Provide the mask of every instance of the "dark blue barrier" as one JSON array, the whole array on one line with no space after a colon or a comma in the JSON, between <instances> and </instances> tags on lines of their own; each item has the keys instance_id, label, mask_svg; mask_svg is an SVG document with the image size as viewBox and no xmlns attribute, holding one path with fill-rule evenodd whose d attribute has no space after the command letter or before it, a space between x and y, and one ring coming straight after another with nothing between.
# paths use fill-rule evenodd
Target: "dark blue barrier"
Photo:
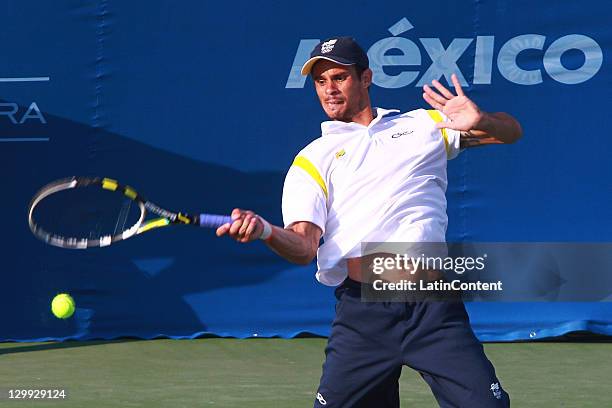
<instances>
[{"instance_id":1,"label":"dark blue barrier","mask_svg":"<svg viewBox=\"0 0 612 408\"><path fill-rule=\"evenodd\" d=\"M0 15L3 36L0 66L0 168L2 172L2 284L0 340L77 339L162 336L191 337L206 334L234 336L292 336L302 331L327 335L334 305L332 290L314 282L314 266L295 267L272 255L263 244L243 245L215 237L211 231L176 229L151 233L106 249L78 252L44 246L29 233L25 210L32 194L47 181L72 175L99 175L120 179L167 207L227 213L236 206L254 209L276 224L281 223L280 200L283 177L296 152L319 135L319 122L325 119L309 81L295 74L314 41L334 35L354 35L369 53L376 78L371 94L375 105L409 110L426 105L421 96L420 83L459 72L467 94L486 110L511 112L523 123L524 137L517 145L489 147L466 152L449 164L449 241L513 242L607 242L611 240L610 144L606 127L610 100L612 35L610 2L462 2L432 1L418 5L399 2L364 7L353 1L329 3L191 2L188 6L159 1L146 3L97 1L57 4L7 1ZM474 329L482 340L530 339L582 330L612 334L612 303L469 304ZM50 314L50 300L57 292L71 292L79 306L75 318L61 322Z\"/></svg>"}]
</instances>

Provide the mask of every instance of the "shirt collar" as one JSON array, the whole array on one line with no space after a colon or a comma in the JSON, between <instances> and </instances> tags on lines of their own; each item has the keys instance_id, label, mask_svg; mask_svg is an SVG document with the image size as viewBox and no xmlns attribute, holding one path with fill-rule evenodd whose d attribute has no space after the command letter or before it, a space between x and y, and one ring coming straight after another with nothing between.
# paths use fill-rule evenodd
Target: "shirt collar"
<instances>
[{"instance_id":1,"label":"shirt collar","mask_svg":"<svg viewBox=\"0 0 612 408\"><path fill-rule=\"evenodd\" d=\"M357 123L353 122L331 121L326 121L321 123L321 127L322 135L340 134L354 131L362 129L368 129L374 126L387 116L399 113L400 111L396 109L385 109L376 107L375 110L376 116L367 127Z\"/></svg>"}]
</instances>

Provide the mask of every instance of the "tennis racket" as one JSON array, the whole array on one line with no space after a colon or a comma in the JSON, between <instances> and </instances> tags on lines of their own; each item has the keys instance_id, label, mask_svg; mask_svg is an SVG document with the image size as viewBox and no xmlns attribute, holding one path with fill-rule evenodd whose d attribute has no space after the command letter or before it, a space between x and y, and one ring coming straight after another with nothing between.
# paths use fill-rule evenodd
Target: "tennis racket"
<instances>
[{"instance_id":1,"label":"tennis racket","mask_svg":"<svg viewBox=\"0 0 612 408\"><path fill-rule=\"evenodd\" d=\"M31 201L28 210L29 227L34 235L46 243L57 247L73 249L83 249L95 247L104 247L154 229L179 224L210 228L216 228L232 221L231 217L204 213L196 215L166 210L146 199L133 188L108 178L72 177L51 182L39 190ZM149 212L156 218L146 219Z\"/></svg>"}]
</instances>

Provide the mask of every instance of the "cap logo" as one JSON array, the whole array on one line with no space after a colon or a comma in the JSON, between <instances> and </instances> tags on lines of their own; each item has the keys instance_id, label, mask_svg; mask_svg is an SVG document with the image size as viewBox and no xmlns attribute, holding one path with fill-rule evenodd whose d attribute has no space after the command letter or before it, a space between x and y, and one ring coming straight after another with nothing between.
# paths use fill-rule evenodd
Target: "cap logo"
<instances>
[{"instance_id":1,"label":"cap logo","mask_svg":"<svg viewBox=\"0 0 612 408\"><path fill-rule=\"evenodd\" d=\"M328 53L333 50L334 46L337 41L337 39L333 39L322 43L321 48L321 53L323 54Z\"/></svg>"}]
</instances>

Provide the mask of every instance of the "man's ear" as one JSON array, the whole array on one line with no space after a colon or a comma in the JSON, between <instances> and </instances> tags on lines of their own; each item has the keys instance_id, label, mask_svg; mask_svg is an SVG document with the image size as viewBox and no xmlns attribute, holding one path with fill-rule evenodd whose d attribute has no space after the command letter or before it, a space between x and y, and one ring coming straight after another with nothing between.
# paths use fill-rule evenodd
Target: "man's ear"
<instances>
[{"instance_id":1,"label":"man's ear","mask_svg":"<svg viewBox=\"0 0 612 408\"><path fill-rule=\"evenodd\" d=\"M373 74L372 70L368 68L363 71L361 77L361 81L364 87L367 88L372 84L372 78Z\"/></svg>"}]
</instances>

